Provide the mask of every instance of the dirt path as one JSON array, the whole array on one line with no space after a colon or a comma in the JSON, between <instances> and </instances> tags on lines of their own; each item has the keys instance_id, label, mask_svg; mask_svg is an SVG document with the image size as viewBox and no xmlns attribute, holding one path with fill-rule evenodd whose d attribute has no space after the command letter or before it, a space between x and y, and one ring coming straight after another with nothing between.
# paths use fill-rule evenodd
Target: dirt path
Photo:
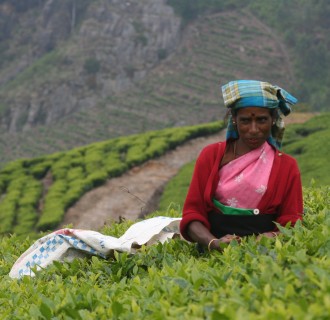
<instances>
[{"instance_id":1,"label":"dirt path","mask_svg":"<svg viewBox=\"0 0 330 320\"><path fill-rule=\"evenodd\" d=\"M133 168L122 176L108 180L106 184L87 193L71 208L67 212L61 227L68 224L72 224L74 228L98 230L105 224L111 223L111 221L118 221L120 217L134 220L157 209L158 200L167 181L177 174L180 168L185 164L196 159L199 153L204 146L217 141L224 140L225 131L208 137L203 137L192 140L160 157L149 161L138 167Z\"/></svg>"}]
</instances>

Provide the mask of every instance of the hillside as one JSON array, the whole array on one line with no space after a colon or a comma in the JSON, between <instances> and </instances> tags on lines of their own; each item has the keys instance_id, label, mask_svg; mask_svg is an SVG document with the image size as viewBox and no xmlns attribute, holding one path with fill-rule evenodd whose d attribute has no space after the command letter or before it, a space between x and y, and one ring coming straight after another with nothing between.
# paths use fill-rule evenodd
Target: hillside
<instances>
[{"instance_id":1,"label":"hillside","mask_svg":"<svg viewBox=\"0 0 330 320\"><path fill-rule=\"evenodd\" d=\"M8 127L2 130L0 140L0 162L4 162L21 157L32 157L57 151L64 150L117 136L124 135L172 126L189 125L221 119L224 113L218 86L236 78L247 78L266 79L288 89L293 88L293 61L281 40L274 35L273 31L246 10L227 11L214 14L210 13L201 16L185 28L173 33L173 40L168 43L169 49L149 47L156 56L153 64L146 69L142 63L135 65L125 63L118 72L123 75L121 83L126 83L127 87L121 87L119 92L109 89L103 77L111 77L110 71L112 65L109 60L105 60L107 47L102 43L93 42L92 48L87 53L79 51L74 47L75 41L79 41L79 33L84 25L86 33L91 25L97 30L101 26L88 20L77 26L78 30L67 39L62 39L60 47L55 51L51 51L41 60L36 60L33 68L20 75L20 85L6 84L2 104L8 100L8 95L29 107L22 113L17 109L1 119ZM90 74L84 69L86 60L97 55L101 65ZM156 6L149 9L154 13L157 7L162 8L162 1L158 1ZM95 2L90 19L95 18L92 14L98 8ZM113 7L102 7L105 13ZM130 36L137 36L139 32L135 30ZM88 78L92 82L92 86L88 88ZM78 90L85 97L77 97ZM141 14L134 17L141 19L145 16ZM152 37L148 32L142 32L147 37ZM141 60L146 57L141 52ZM115 10L124 10L117 6ZM157 17L162 13L157 10ZM72 79L70 70L74 71ZM174 21L171 25L176 21L172 11ZM44 92L41 97L39 91ZM54 100L51 104L48 99Z\"/></svg>"}]
</instances>

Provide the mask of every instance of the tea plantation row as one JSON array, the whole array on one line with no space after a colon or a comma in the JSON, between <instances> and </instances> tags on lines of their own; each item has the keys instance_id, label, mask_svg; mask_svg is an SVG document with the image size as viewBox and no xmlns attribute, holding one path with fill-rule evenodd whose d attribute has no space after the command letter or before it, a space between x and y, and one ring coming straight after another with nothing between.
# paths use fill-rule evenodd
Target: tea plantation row
<instances>
[{"instance_id":1,"label":"tea plantation row","mask_svg":"<svg viewBox=\"0 0 330 320\"><path fill-rule=\"evenodd\" d=\"M74 149L67 152L58 153L38 158L17 160L8 164L0 172L0 234L12 233L21 234L26 234L34 230L47 230L56 227L61 221L66 210L71 206L86 192L102 184L108 179L120 175L132 167L142 163L149 159L163 154L181 144L189 139L217 132L222 128L222 123L217 122L195 126L167 129L159 131L153 131L142 134L118 138Z\"/></svg>"}]
</instances>

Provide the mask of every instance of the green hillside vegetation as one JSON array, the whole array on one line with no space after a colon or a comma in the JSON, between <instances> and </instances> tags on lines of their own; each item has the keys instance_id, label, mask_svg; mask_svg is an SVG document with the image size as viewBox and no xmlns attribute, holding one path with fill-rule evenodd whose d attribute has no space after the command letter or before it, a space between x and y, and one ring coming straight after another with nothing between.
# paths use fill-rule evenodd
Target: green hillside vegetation
<instances>
[{"instance_id":1,"label":"green hillside vegetation","mask_svg":"<svg viewBox=\"0 0 330 320\"><path fill-rule=\"evenodd\" d=\"M293 124L288 127L285 133L283 151L289 153L297 159L302 175L303 186L308 186L312 183L316 182L316 185L330 185L329 166L328 161L330 157L330 113L326 113L312 118L304 124Z\"/></svg>"},{"instance_id":2,"label":"green hillside vegetation","mask_svg":"<svg viewBox=\"0 0 330 320\"><path fill-rule=\"evenodd\" d=\"M289 50L295 65L295 76L297 96L299 96L300 100L311 105L314 111L321 110L325 111L329 110L328 103L330 96L329 90L330 80L329 74L330 56L329 50L330 40L328 36L330 7L329 1L325 0L320 0L316 2L312 2L308 0L276 1L254 0L215 0L209 1L197 0L193 1L187 0L169 0L166 2L175 8L176 13L182 17L184 24L187 24L205 13L233 10L240 10L244 8L252 12L277 33L279 38L283 41Z\"/></svg>"},{"instance_id":3,"label":"green hillside vegetation","mask_svg":"<svg viewBox=\"0 0 330 320\"><path fill-rule=\"evenodd\" d=\"M166 211L172 208L176 208L179 212L183 207L183 204L186 197L194 169L195 161L191 161L193 162L188 163L181 168L176 176L175 176L167 183L165 187L159 203L159 211Z\"/></svg>"},{"instance_id":4,"label":"green hillside vegetation","mask_svg":"<svg viewBox=\"0 0 330 320\"><path fill-rule=\"evenodd\" d=\"M162 212L163 211L167 211L173 209L175 209L179 211L182 210L183 206L187 193L190 183L194 168L195 162L196 161L192 161L181 168L177 175L168 182L165 187L159 203L158 211Z\"/></svg>"},{"instance_id":5,"label":"green hillside vegetation","mask_svg":"<svg viewBox=\"0 0 330 320\"><path fill-rule=\"evenodd\" d=\"M283 50L270 31L251 14L240 10L204 15L194 22L193 27L185 30L183 40L175 53L164 57L156 68L150 72L146 78L134 84L130 89L118 94L112 94L92 107L79 110L52 124L37 126L26 131L13 134L3 132L0 137L0 164L22 157L34 157L59 151L68 150L75 147L120 136L125 136L152 130L158 130L166 127L192 125L220 120L225 112L219 86L237 78L245 78L264 79L288 89L295 87L291 75L292 63L285 58ZM40 87L40 81L50 81L63 84L71 71L65 62L67 57L81 62L85 57L71 57L70 43L51 52L16 78L19 83L19 90L25 90L24 79L29 79L29 86ZM22 114L21 120L22 126L26 120L27 115ZM31 78L32 71L43 76ZM16 85L11 94L17 96L18 90ZM97 95L100 88L97 87L90 92ZM99 74L103 70L101 64ZM79 49L76 54L82 54Z\"/></svg>"},{"instance_id":6,"label":"green hillside vegetation","mask_svg":"<svg viewBox=\"0 0 330 320\"><path fill-rule=\"evenodd\" d=\"M330 191L329 187L317 188L305 188L304 197L306 211L303 223L298 223L294 229L281 228L282 234L275 239L263 239L258 243L254 237L245 238L240 245L234 242L227 247L222 254L217 252L199 254L194 244L177 239L165 243L142 248L134 256L119 252L107 260L97 257L75 260L71 263L56 263L41 271L34 278L24 277L20 280L8 278L8 274L13 263L32 243L29 239L23 240L15 236L5 236L0 239L0 287L1 315L2 319L158 319L238 319L242 320L279 319L328 319L330 312L330 265L329 261L330 243ZM133 222L125 221L102 229L102 233L118 237L122 235ZM172 210L167 213L172 216L180 216L180 212Z\"/></svg>"},{"instance_id":7,"label":"green hillside vegetation","mask_svg":"<svg viewBox=\"0 0 330 320\"><path fill-rule=\"evenodd\" d=\"M42 157L31 159L21 159L7 164L0 172L0 193L1 197L0 204L0 234L10 233L23 234L38 230L46 230L54 228L61 222L65 212L71 206L86 192L104 183L107 179L121 175L130 168L140 164L149 159L159 156L181 144L189 139L217 132L222 128L222 123L215 122L201 125L152 131L142 134L118 138L74 149L67 152L57 153Z\"/></svg>"}]
</instances>

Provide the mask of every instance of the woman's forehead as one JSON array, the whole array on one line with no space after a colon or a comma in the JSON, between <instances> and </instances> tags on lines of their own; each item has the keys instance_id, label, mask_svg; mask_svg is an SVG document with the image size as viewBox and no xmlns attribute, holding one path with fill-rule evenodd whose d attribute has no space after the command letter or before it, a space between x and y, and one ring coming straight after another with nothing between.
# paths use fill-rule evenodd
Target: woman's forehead
<instances>
[{"instance_id":1,"label":"woman's forehead","mask_svg":"<svg viewBox=\"0 0 330 320\"><path fill-rule=\"evenodd\" d=\"M248 107L244 108L241 108L237 110L237 115L240 116L259 116L270 115L270 109L266 108L254 107Z\"/></svg>"}]
</instances>

